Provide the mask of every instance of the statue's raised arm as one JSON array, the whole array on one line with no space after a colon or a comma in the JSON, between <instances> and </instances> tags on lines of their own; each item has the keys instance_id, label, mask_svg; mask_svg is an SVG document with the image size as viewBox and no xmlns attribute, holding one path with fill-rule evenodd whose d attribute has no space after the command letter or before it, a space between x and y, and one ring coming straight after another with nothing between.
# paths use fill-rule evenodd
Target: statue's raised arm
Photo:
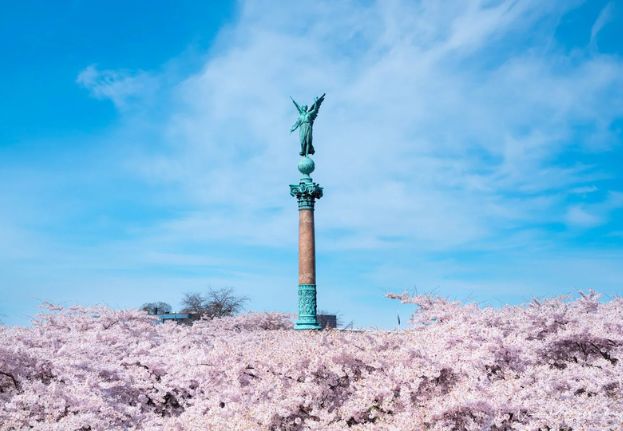
<instances>
[{"instance_id":1,"label":"statue's raised arm","mask_svg":"<svg viewBox=\"0 0 623 431\"><path fill-rule=\"evenodd\" d=\"M291 99L296 108L300 115L301 112L302 114L301 108L293 98L291 96Z\"/></svg>"}]
</instances>

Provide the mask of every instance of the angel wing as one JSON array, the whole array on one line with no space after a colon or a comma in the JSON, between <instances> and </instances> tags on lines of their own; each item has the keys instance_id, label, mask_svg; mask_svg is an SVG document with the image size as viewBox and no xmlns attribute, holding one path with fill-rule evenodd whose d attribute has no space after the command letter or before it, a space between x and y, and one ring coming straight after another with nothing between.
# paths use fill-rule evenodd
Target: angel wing
<instances>
[{"instance_id":1,"label":"angel wing","mask_svg":"<svg viewBox=\"0 0 623 431\"><path fill-rule=\"evenodd\" d=\"M291 99L295 106L298 112L301 113L301 108L293 98L291 96Z\"/></svg>"},{"instance_id":2,"label":"angel wing","mask_svg":"<svg viewBox=\"0 0 623 431\"><path fill-rule=\"evenodd\" d=\"M326 93L323 93L323 95L316 99L309 109L308 112L310 112L312 121L315 120L316 117L318 113L318 111L321 105L324 100Z\"/></svg>"}]
</instances>

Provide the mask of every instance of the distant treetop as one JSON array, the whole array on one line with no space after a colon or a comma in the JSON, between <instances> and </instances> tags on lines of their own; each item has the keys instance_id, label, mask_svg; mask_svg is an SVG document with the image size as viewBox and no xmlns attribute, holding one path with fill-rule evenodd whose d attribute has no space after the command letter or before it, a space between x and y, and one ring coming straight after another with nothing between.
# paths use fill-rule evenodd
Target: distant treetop
<instances>
[{"instance_id":1,"label":"distant treetop","mask_svg":"<svg viewBox=\"0 0 623 431\"><path fill-rule=\"evenodd\" d=\"M163 302L149 302L151 303L146 303L142 305L140 309L147 312L148 314L153 315L166 314L171 313L172 309L171 305L167 303Z\"/></svg>"}]
</instances>

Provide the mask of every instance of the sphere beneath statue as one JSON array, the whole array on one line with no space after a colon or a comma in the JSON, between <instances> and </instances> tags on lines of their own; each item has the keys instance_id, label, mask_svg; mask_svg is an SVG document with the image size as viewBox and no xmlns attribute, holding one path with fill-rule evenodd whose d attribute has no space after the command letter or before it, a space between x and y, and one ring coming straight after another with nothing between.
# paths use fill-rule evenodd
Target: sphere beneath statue
<instances>
[{"instance_id":1,"label":"sphere beneath statue","mask_svg":"<svg viewBox=\"0 0 623 431\"><path fill-rule=\"evenodd\" d=\"M306 156L305 156L300 159L300 160L298 164L298 169L302 174L307 175L311 174L314 170L315 169L315 165L314 161L310 158Z\"/></svg>"}]
</instances>

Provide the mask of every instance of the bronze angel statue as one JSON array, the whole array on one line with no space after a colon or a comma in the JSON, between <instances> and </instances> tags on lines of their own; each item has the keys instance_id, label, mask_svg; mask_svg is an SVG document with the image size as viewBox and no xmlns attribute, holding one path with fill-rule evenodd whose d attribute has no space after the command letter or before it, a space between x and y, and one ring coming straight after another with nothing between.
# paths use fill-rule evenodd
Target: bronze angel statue
<instances>
[{"instance_id":1,"label":"bronze angel statue","mask_svg":"<svg viewBox=\"0 0 623 431\"><path fill-rule=\"evenodd\" d=\"M292 100L296 108L299 113L299 117L289 132L294 132L298 127L299 131L299 136L301 147L300 156L306 156L309 154L314 154L315 152L312 142L313 140L312 135L313 123L317 116L319 108L325 97L326 92L320 97L316 97L314 102L308 109L308 105L299 106L296 101Z\"/></svg>"}]
</instances>

